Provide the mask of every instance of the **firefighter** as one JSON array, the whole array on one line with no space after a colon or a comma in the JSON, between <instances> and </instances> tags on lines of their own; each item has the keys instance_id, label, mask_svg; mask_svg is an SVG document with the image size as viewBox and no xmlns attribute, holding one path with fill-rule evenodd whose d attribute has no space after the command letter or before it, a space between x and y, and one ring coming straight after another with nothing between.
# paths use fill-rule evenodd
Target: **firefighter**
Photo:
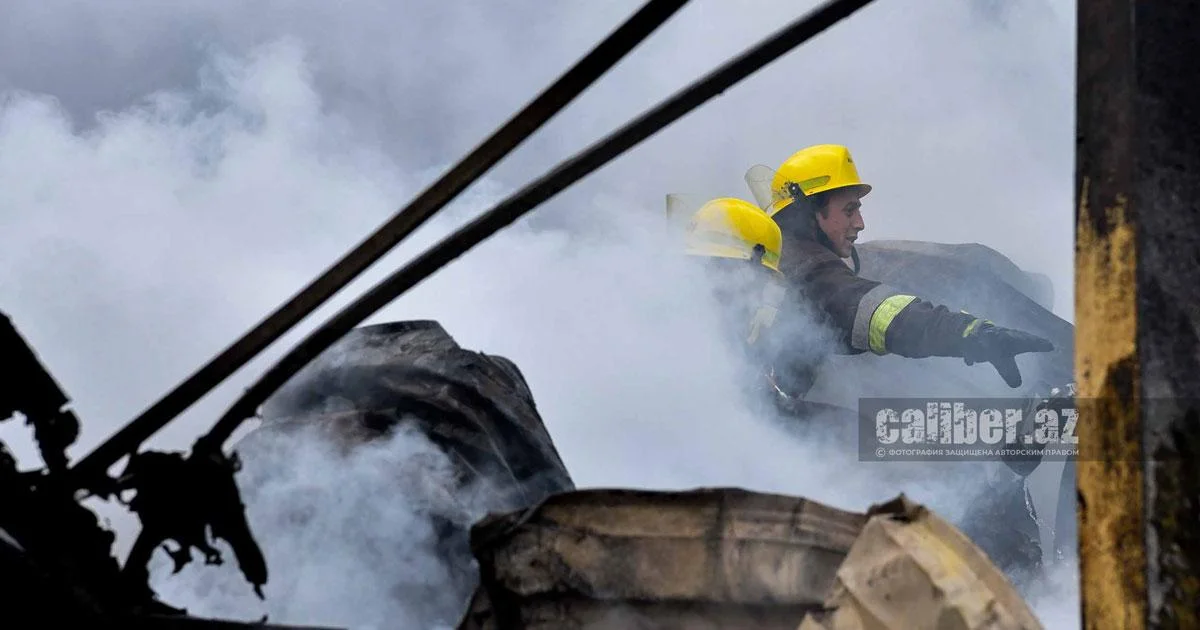
<instances>
[{"instance_id":1,"label":"firefighter","mask_svg":"<svg viewBox=\"0 0 1200 630\"><path fill-rule=\"evenodd\" d=\"M868 352L918 358L934 356L961 357L969 366L977 362L990 362L1010 388L1019 388L1022 379L1014 358L1021 353L1053 351L1053 345L1046 339L1020 331L1004 328L966 313L958 313L875 281L858 276L859 260L853 245L864 228L860 201L872 188L861 180L848 148L838 145L815 145L793 154L772 174L769 198L763 198L766 212L781 229L784 241L780 270L787 280L789 292L798 296L797 305L834 332L836 351L852 354ZM1041 546L1037 523L1024 507L1028 490L1023 476L995 488L989 487L961 522L963 529L1018 584L1041 572ZM801 400L811 386L815 370L810 339L785 339L784 358L801 357L791 374L801 376L784 382L784 395Z\"/></svg>"},{"instance_id":2,"label":"firefighter","mask_svg":"<svg viewBox=\"0 0 1200 630\"><path fill-rule=\"evenodd\" d=\"M708 279L713 282L715 297L720 304L726 329L736 343L750 349L764 347L763 337L774 324L785 289L779 267L782 244L781 230L765 212L751 202L731 197L723 197L706 202L691 216L685 229L683 250L686 255L704 258Z\"/></svg>"},{"instance_id":3,"label":"firefighter","mask_svg":"<svg viewBox=\"0 0 1200 630\"><path fill-rule=\"evenodd\" d=\"M722 197L707 202L689 217L683 240L683 253L701 259L706 278L711 285L727 343L743 356L739 380L751 404L756 407L775 398L774 371L780 349L780 312L788 291L779 267L783 233L761 208L750 202L732 197Z\"/></svg>"},{"instance_id":4,"label":"firefighter","mask_svg":"<svg viewBox=\"0 0 1200 630\"><path fill-rule=\"evenodd\" d=\"M966 313L958 313L858 275L859 263L854 244L864 227L860 202L873 188L862 181L847 147L827 144L807 147L789 157L773 174L769 205L764 209L781 229L785 243L780 270L790 286L836 334L841 351L854 355L869 351L879 355L894 354L912 358L936 356L963 358L968 366L980 361L991 363L1011 389L1019 387L1022 379L1014 358L1021 353L1053 351L1053 345L1046 339L1021 331L1001 327Z\"/></svg>"}]
</instances>

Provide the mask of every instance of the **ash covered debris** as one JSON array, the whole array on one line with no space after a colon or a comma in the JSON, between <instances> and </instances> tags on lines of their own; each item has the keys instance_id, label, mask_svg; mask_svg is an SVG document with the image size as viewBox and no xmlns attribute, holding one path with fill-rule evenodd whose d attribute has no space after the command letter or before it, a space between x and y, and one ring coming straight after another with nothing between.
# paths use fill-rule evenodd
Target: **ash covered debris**
<instances>
[{"instance_id":1,"label":"ash covered debris","mask_svg":"<svg viewBox=\"0 0 1200 630\"><path fill-rule=\"evenodd\" d=\"M352 442L380 436L397 427L408 426L419 430L454 459L463 477L496 479L497 490L520 504L530 505L550 493L574 489L574 485L537 410L532 392L518 367L508 358L462 349L437 321L417 320L358 327L315 360L263 405L261 432L283 431L317 423Z\"/></svg>"},{"instance_id":2,"label":"ash covered debris","mask_svg":"<svg viewBox=\"0 0 1200 630\"><path fill-rule=\"evenodd\" d=\"M353 627L453 627L478 580L468 541L470 525L491 512L504 512L533 505L554 493L574 490L573 483L543 423L529 387L517 365L503 357L464 349L435 321L420 320L358 327L308 365L262 405L261 424L235 446L244 466L238 480L247 504L247 516L260 538L273 573L266 604L272 619L344 624ZM216 579L208 572L171 577L166 566L158 572L162 589L215 614L247 618L260 609L228 571Z\"/></svg>"},{"instance_id":3,"label":"ash covered debris","mask_svg":"<svg viewBox=\"0 0 1200 630\"><path fill-rule=\"evenodd\" d=\"M357 328L324 353L263 405L262 425L238 446L249 455L265 440L300 430L315 429L345 448L386 437L397 431L415 432L432 443L453 462L455 485L444 490L450 495L468 486L486 483L492 496L488 507L505 510L532 504L553 493L575 489L573 483L538 412L532 393L518 367L505 357L462 349L438 322L418 319Z\"/></svg>"}]
</instances>

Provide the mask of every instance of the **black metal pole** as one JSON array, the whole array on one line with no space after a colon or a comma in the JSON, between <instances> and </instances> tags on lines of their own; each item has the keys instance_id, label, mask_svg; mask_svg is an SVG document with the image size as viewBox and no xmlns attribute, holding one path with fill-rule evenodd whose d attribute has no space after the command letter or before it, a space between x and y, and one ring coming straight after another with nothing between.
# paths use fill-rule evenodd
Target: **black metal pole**
<instances>
[{"instance_id":1,"label":"black metal pole","mask_svg":"<svg viewBox=\"0 0 1200 630\"><path fill-rule=\"evenodd\" d=\"M644 6L490 137L371 235L296 295L77 463L70 471L77 488L86 485L85 479L104 472L119 459L132 452L143 442L302 320L389 251L542 126L617 63L680 9L689 0L649 0Z\"/></svg>"},{"instance_id":2,"label":"black metal pole","mask_svg":"<svg viewBox=\"0 0 1200 630\"><path fill-rule=\"evenodd\" d=\"M578 154L558 166L451 235L381 282L315 330L262 375L197 444L197 449L218 448L244 420L254 415L258 407L275 391L322 352L364 320L436 271L566 188L774 60L870 3L873 0L833 0L795 21Z\"/></svg>"}]
</instances>

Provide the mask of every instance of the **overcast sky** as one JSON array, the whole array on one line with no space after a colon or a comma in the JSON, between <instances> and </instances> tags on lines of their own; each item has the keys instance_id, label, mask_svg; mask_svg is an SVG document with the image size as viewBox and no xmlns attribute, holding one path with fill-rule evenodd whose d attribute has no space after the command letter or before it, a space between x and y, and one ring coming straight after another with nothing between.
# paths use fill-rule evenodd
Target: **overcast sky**
<instances>
[{"instance_id":1,"label":"overcast sky","mask_svg":"<svg viewBox=\"0 0 1200 630\"><path fill-rule=\"evenodd\" d=\"M81 455L232 341L376 227L636 9L638 2L379 2L123 0L92 4L53 0L7 0L0 9L0 303L70 394L86 425L74 455ZM1055 314L1072 321L1074 2L1041 0L877 2L647 141L442 272L373 319L438 318L465 347L507 355L521 365L577 485L668 487L731 485L802 494L858 510L898 488L807 466L793 446L759 425L722 420L737 415L720 357L681 345L709 329L682 287L664 288L659 270L672 263L654 253L666 193L752 197L741 177L755 163L775 167L792 152L817 142L847 144L874 192L865 200L866 240L890 238L986 244L1055 282ZM352 286L354 295L433 239L817 3L779 0L698 0L683 11L419 235ZM155 446L181 448L217 415L280 348L276 347L156 437ZM0 437L29 453L21 426L5 426Z\"/></svg>"}]
</instances>

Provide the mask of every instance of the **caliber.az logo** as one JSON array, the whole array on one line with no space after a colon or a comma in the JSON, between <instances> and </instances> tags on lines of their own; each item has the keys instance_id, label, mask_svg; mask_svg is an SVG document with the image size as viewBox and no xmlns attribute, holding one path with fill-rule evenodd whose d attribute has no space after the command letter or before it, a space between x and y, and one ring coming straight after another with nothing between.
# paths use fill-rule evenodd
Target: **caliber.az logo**
<instances>
[{"instance_id":1,"label":"caliber.az logo","mask_svg":"<svg viewBox=\"0 0 1200 630\"><path fill-rule=\"evenodd\" d=\"M894 408L890 407L879 409L874 416L876 441L884 445L954 445L958 446L981 445L991 446L1008 445L1039 446L1060 445L1074 447L1079 443L1076 433L1078 414L1077 409L1037 409L1032 418L1027 418L1028 411L1021 407L998 407L974 409L961 402L929 402L923 407Z\"/></svg>"}]
</instances>

